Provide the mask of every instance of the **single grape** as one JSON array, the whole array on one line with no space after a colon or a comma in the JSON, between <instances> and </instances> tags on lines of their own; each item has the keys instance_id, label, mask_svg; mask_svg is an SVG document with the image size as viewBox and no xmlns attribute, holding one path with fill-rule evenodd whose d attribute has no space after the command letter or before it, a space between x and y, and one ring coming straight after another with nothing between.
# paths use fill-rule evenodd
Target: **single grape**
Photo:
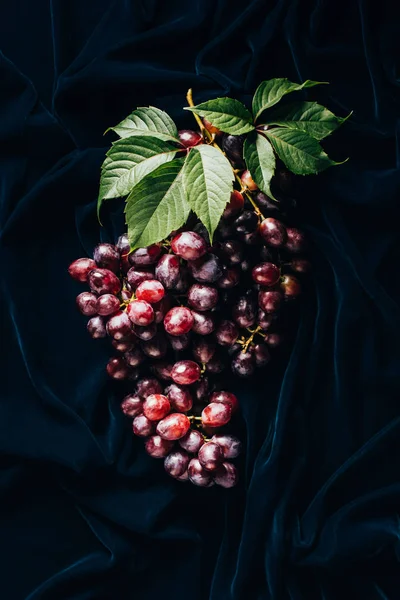
<instances>
[{"instance_id":1,"label":"single grape","mask_svg":"<svg viewBox=\"0 0 400 600\"><path fill-rule=\"evenodd\" d=\"M203 143L203 139L202 135L198 132L191 130L180 130L178 133L178 138L181 143L184 147L189 148L196 146Z\"/></svg>"},{"instance_id":2,"label":"single grape","mask_svg":"<svg viewBox=\"0 0 400 600\"><path fill-rule=\"evenodd\" d=\"M189 272L195 280L201 283L214 283L222 276L222 267L219 258L213 254L205 254L204 256L194 261L190 261L188 264Z\"/></svg>"},{"instance_id":3,"label":"single grape","mask_svg":"<svg viewBox=\"0 0 400 600\"><path fill-rule=\"evenodd\" d=\"M128 270L127 275L127 280L134 290L143 282L149 280L154 280L155 276L153 272L149 270L145 270L141 271L135 269L135 267L133 267Z\"/></svg>"},{"instance_id":4,"label":"single grape","mask_svg":"<svg viewBox=\"0 0 400 600\"><path fill-rule=\"evenodd\" d=\"M215 135L216 136L222 134L221 130L214 126L211 122L204 118L203 119L203 124L205 128L210 133Z\"/></svg>"},{"instance_id":5,"label":"single grape","mask_svg":"<svg viewBox=\"0 0 400 600\"><path fill-rule=\"evenodd\" d=\"M177 362L174 366L171 373L172 380L176 383L182 385L189 385L194 383L199 379L201 374L199 365L193 361L189 360L183 360Z\"/></svg>"},{"instance_id":6,"label":"single grape","mask_svg":"<svg viewBox=\"0 0 400 600\"><path fill-rule=\"evenodd\" d=\"M162 248L158 244L154 244L144 248L139 248L130 254L129 255L129 260L132 265L137 266L144 266L151 265L157 262L162 252Z\"/></svg>"},{"instance_id":7,"label":"single grape","mask_svg":"<svg viewBox=\"0 0 400 600\"><path fill-rule=\"evenodd\" d=\"M227 219L237 216L238 214L242 212L244 205L244 198L242 194L238 191L234 190L231 194L230 199L223 213L222 218Z\"/></svg>"},{"instance_id":8,"label":"single grape","mask_svg":"<svg viewBox=\"0 0 400 600\"><path fill-rule=\"evenodd\" d=\"M167 473L174 478L179 477L186 472L190 459L188 454L182 450L178 450L170 453L165 459L164 462L164 466Z\"/></svg>"},{"instance_id":9,"label":"single grape","mask_svg":"<svg viewBox=\"0 0 400 600\"><path fill-rule=\"evenodd\" d=\"M173 410L180 412L187 412L192 408L193 404L193 400L190 391L186 388L173 383L166 388L165 392Z\"/></svg>"},{"instance_id":10,"label":"single grape","mask_svg":"<svg viewBox=\"0 0 400 600\"><path fill-rule=\"evenodd\" d=\"M106 366L106 369L109 376L117 380L127 379L129 376L129 369L125 361L122 357L115 357L110 359Z\"/></svg>"},{"instance_id":11,"label":"single grape","mask_svg":"<svg viewBox=\"0 0 400 600\"><path fill-rule=\"evenodd\" d=\"M99 243L95 248L93 257L98 267L108 269L114 272L114 273L118 273L120 269L120 254L118 250L114 245L107 243Z\"/></svg>"},{"instance_id":12,"label":"single grape","mask_svg":"<svg viewBox=\"0 0 400 600\"><path fill-rule=\"evenodd\" d=\"M210 397L210 403L226 403L230 405L232 413L233 414L237 412L239 408L239 402L237 398L233 393L225 391L219 391L213 393Z\"/></svg>"},{"instance_id":13,"label":"single grape","mask_svg":"<svg viewBox=\"0 0 400 600\"><path fill-rule=\"evenodd\" d=\"M96 315L98 313L97 308L97 296L90 292L82 292L77 296L76 301L77 306L79 310L83 315L90 316ZM119 301L118 304L119 307Z\"/></svg>"},{"instance_id":14,"label":"single grape","mask_svg":"<svg viewBox=\"0 0 400 600\"><path fill-rule=\"evenodd\" d=\"M140 437L145 437L149 436L153 434L155 430L155 423L151 421L143 414L138 414L134 419L132 425L134 434Z\"/></svg>"},{"instance_id":15,"label":"single grape","mask_svg":"<svg viewBox=\"0 0 400 600\"><path fill-rule=\"evenodd\" d=\"M262 367L269 363L271 357L267 345L264 343L259 343L254 345L253 349L253 354L255 361L256 367Z\"/></svg>"},{"instance_id":16,"label":"single grape","mask_svg":"<svg viewBox=\"0 0 400 600\"><path fill-rule=\"evenodd\" d=\"M182 413L171 413L159 422L157 426L157 432L163 439L172 440L177 440L181 438L186 434L190 427L190 422L187 416Z\"/></svg>"},{"instance_id":17,"label":"single grape","mask_svg":"<svg viewBox=\"0 0 400 600\"><path fill-rule=\"evenodd\" d=\"M224 369L225 365L222 359L217 355L215 355L207 362L206 367L207 372L211 374L217 374L221 373Z\"/></svg>"},{"instance_id":18,"label":"single grape","mask_svg":"<svg viewBox=\"0 0 400 600\"><path fill-rule=\"evenodd\" d=\"M215 471L220 466L223 461L223 454L221 449L217 443L210 441L203 444L199 450L198 455L198 459L202 466L208 471Z\"/></svg>"},{"instance_id":19,"label":"single grape","mask_svg":"<svg viewBox=\"0 0 400 600\"><path fill-rule=\"evenodd\" d=\"M143 412L143 403L141 399L134 394L130 394L125 396L120 406L121 410L125 415L133 418L139 414Z\"/></svg>"},{"instance_id":20,"label":"single grape","mask_svg":"<svg viewBox=\"0 0 400 600\"><path fill-rule=\"evenodd\" d=\"M164 326L167 333L174 336L181 336L187 333L193 328L194 318L190 309L182 306L178 306L173 308L169 310L164 319Z\"/></svg>"},{"instance_id":21,"label":"single grape","mask_svg":"<svg viewBox=\"0 0 400 600\"><path fill-rule=\"evenodd\" d=\"M127 234L122 234L118 239L116 246L119 252L120 256L120 268L123 273L126 274L130 268L129 257L130 249L130 245L129 240Z\"/></svg>"},{"instance_id":22,"label":"single grape","mask_svg":"<svg viewBox=\"0 0 400 600\"><path fill-rule=\"evenodd\" d=\"M136 391L137 394L140 398L145 399L149 396L153 394L162 394L163 390L161 385L157 379L153 378L143 378L137 382L137 386Z\"/></svg>"},{"instance_id":23,"label":"single grape","mask_svg":"<svg viewBox=\"0 0 400 600\"><path fill-rule=\"evenodd\" d=\"M227 239L232 237L235 233L232 223L221 219L216 230L216 233L219 239Z\"/></svg>"},{"instance_id":24,"label":"single grape","mask_svg":"<svg viewBox=\"0 0 400 600\"><path fill-rule=\"evenodd\" d=\"M135 344L132 340L132 342L128 341L124 341L114 340L114 338L111 342L113 347L118 351L122 353L125 353L130 351L134 349Z\"/></svg>"},{"instance_id":25,"label":"single grape","mask_svg":"<svg viewBox=\"0 0 400 600\"><path fill-rule=\"evenodd\" d=\"M287 235L287 239L285 247L292 253L298 253L304 250L306 245L304 233L298 229L294 228L286 228Z\"/></svg>"},{"instance_id":26,"label":"single grape","mask_svg":"<svg viewBox=\"0 0 400 600\"><path fill-rule=\"evenodd\" d=\"M167 341L162 333L158 333L149 341L141 341L141 347L145 355L150 358L154 359L158 359L162 358L166 355L167 351Z\"/></svg>"},{"instance_id":27,"label":"single grape","mask_svg":"<svg viewBox=\"0 0 400 600\"><path fill-rule=\"evenodd\" d=\"M225 346L231 346L235 343L239 336L239 331L235 324L232 321L224 320L220 322L220 323L215 333L215 336L218 344Z\"/></svg>"},{"instance_id":28,"label":"single grape","mask_svg":"<svg viewBox=\"0 0 400 600\"><path fill-rule=\"evenodd\" d=\"M217 305L218 299L218 293L217 289L209 285L202 284L196 283L191 286L188 292L187 300L189 305L194 309L202 312L207 311L213 308Z\"/></svg>"},{"instance_id":29,"label":"single grape","mask_svg":"<svg viewBox=\"0 0 400 600\"><path fill-rule=\"evenodd\" d=\"M82 282L87 282L89 273L94 269L96 269L96 265L95 261L89 258L80 258L71 263L68 269L68 272L71 277L77 281Z\"/></svg>"},{"instance_id":30,"label":"single grape","mask_svg":"<svg viewBox=\"0 0 400 600\"><path fill-rule=\"evenodd\" d=\"M139 348L135 348L131 350L126 352L125 351L124 358L125 360L128 365L135 368L139 366L145 361L145 357L141 350Z\"/></svg>"},{"instance_id":31,"label":"single grape","mask_svg":"<svg viewBox=\"0 0 400 600\"><path fill-rule=\"evenodd\" d=\"M191 231L184 231L174 237L171 242L171 247L174 253L175 254L187 260L194 260L198 259L206 253L207 246L204 238L195 232Z\"/></svg>"},{"instance_id":32,"label":"single grape","mask_svg":"<svg viewBox=\"0 0 400 600\"><path fill-rule=\"evenodd\" d=\"M279 309L281 304L282 296L278 291L261 290L258 295L258 302L260 307L264 312L268 314L277 312Z\"/></svg>"},{"instance_id":33,"label":"single grape","mask_svg":"<svg viewBox=\"0 0 400 600\"><path fill-rule=\"evenodd\" d=\"M240 440L234 436L229 434L215 434L210 440L216 443L220 446L224 459L231 459L236 458L240 454L242 447Z\"/></svg>"},{"instance_id":34,"label":"single grape","mask_svg":"<svg viewBox=\"0 0 400 600\"><path fill-rule=\"evenodd\" d=\"M306 273L310 271L311 269L311 264L308 260L299 258L300 259L293 259L289 265L291 269L298 273Z\"/></svg>"},{"instance_id":35,"label":"single grape","mask_svg":"<svg viewBox=\"0 0 400 600\"><path fill-rule=\"evenodd\" d=\"M156 303L152 305L154 313L154 322L158 324L163 321L167 313L171 308L171 299L169 296L165 296L161 301Z\"/></svg>"},{"instance_id":36,"label":"single grape","mask_svg":"<svg viewBox=\"0 0 400 600\"><path fill-rule=\"evenodd\" d=\"M226 240L221 243L219 248L222 256L226 263L230 265L235 265L240 264L243 259L243 246L239 241L235 240Z\"/></svg>"},{"instance_id":37,"label":"single grape","mask_svg":"<svg viewBox=\"0 0 400 600\"><path fill-rule=\"evenodd\" d=\"M168 339L171 346L173 350L177 352L181 352L189 347L191 340L191 336L189 332L188 334L184 334L180 336L174 336L168 335Z\"/></svg>"},{"instance_id":38,"label":"single grape","mask_svg":"<svg viewBox=\"0 0 400 600\"><path fill-rule=\"evenodd\" d=\"M269 346L273 348L278 347L283 343L283 336L277 333L270 333L265 337L265 341L268 345Z\"/></svg>"},{"instance_id":39,"label":"single grape","mask_svg":"<svg viewBox=\"0 0 400 600\"><path fill-rule=\"evenodd\" d=\"M170 381L171 379L171 374L173 366L172 364L165 361L158 361L153 364L152 364L151 368L154 373L158 378L163 380L166 381Z\"/></svg>"},{"instance_id":40,"label":"single grape","mask_svg":"<svg viewBox=\"0 0 400 600\"><path fill-rule=\"evenodd\" d=\"M152 394L146 398L143 404L143 413L149 420L154 421L158 421L162 419L167 416L170 411L171 407L170 403L167 397L162 394Z\"/></svg>"},{"instance_id":41,"label":"single grape","mask_svg":"<svg viewBox=\"0 0 400 600\"><path fill-rule=\"evenodd\" d=\"M102 294L97 300L96 309L99 315L104 316L108 316L114 314L120 310L120 302L117 296L110 294Z\"/></svg>"},{"instance_id":42,"label":"single grape","mask_svg":"<svg viewBox=\"0 0 400 600\"><path fill-rule=\"evenodd\" d=\"M163 285L159 281L155 280L148 280L143 282L136 288L136 298L147 302L151 304L155 304L161 301L164 296L165 292Z\"/></svg>"},{"instance_id":43,"label":"single grape","mask_svg":"<svg viewBox=\"0 0 400 600\"><path fill-rule=\"evenodd\" d=\"M233 226L234 230L239 234L249 234L256 231L258 224L258 218L256 214L251 210L246 210L234 220Z\"/></svg>"},{"instance_id":44,"label":"single grape","mask_svg":"<svg viewBox=\"0 0 400 600\"><path fill-rule=\"evenodd\" d=\"M117 340L120 340L125 337L132 333L131 323L126 313L122 311L120 311L115 314L111 316L107 323L107 332L109 336Z\"/></svg>"},{"instance_id":45,"label":"single grape","mask_svg":"<svg viewBox=\"0 0 400 600\"><path fill-rule=\"evenodd\" d=\"M278 266L272 263L267 262L263 262L255 266L252 271L252 277L255 282L263 286L272 286L276 284L279 280L280 276L280 270Z\"/></svg>"},{"instance_id":46,"label":"single grape","mask_svg":"<svg viewBox=\"0 0 400 600\"><path fill-rule=\"evenodd\" d=\"M255 305L251 298L245 296L241 296L237 301L233 307L232 312L233 317L235 322L242 328L248 328L254 325L256 321L256 310Z\"/></svg>"},{"instance_id":47,"label":"single grape","mask_svg":"<svg viewBox=\"0 0 400 600\"><path fill-rule=\"evenodd\" d=\"M281 222L276 219L272 218L265 218L261 223L259 229L261 235L266 243L271 246L276 247L280 247L284 245L286 241L287 237L286 228Z\"/></svg>"},{"instance_id":48,"label":"single grape","mask_svg":"<svg viewBox=\"0 0 400 600\"><path fill-rule=\"evenodd\" d=\"M145 326L132 325L132 329L135 336L141 340L144 341L148 341L154 338L157 333L157 327L155 322L154 322L149 325L150 326L144 327Z\"/></svg>"},{"instance_id":49,"label":"single grape","mask_svg":"<svg viewBox=\"0 0 400 600\"><path fill-rule=\"evenodd\" d=\"M177 294L182 294L182 295L186 293L188 288L189 288L190 282L189 274L188 270L186 266L181 264L180 269L180 276L178 281L173 291Z\"/></svg>"},{"instance_id":50,"label":"single grape","mask_svg":"<svg viewBox=\"0 0 400 600\"><path fill-rule=\"evenodd\" d=\"M178 442L180 446L190 454L196 454L204 443L204 437L198 430L190 429Z\"/></svg>"},{"instance_id":51,"label":"single grape","mask_svg":"<svg viewBox=\"0 0 400 600\"><path fill-rule=\"evenodd\" d=\"M240 168L244 168L243 151L243 146L245 138L245 135L236 136L228 134L224 134L222 141L222 148L226 155L229 160L233 163L235 167Z\"/></svg>"},{"instance_id":52,"label":"single grape","mask_svg":"<svg viewBox=\"0 0 400 600\"><path fill-rule=\"evenodd\" d=\"M106 337L107 333L105 320L100 316L95 316L88 320L87 329L92 338L97 339Z\"/></svg>"},{"instance_id":53,"label":"single grape","mask_svg":"<svg viewBox=\"0 0 400 600\"><path fill-rule=\"evenodd\" d=\"M255 367L255 362L253 357L250 352L239 352L233 359L231 364L232 370L235 374L241 377L250 377L254 373Z\"/></svg>"},{"instance_id":54,"label":"single grape","mask_svg":"<svg viewBox=\"0 0 400 600\"><path fill-rule=\"evenodd\" d=\"M129 318L135 325L142 326L148 326L153 322L154 318L154 311L152 307L149 303L142 300L133 300L127 307L126 311Z\"/></svg>"},{"instance_id":55,"label":"single grape","mask_svg":"<svg viewBox=\"0 0 400 600\"><path fill-rule=\"evenodd\" d=\"M214 343L210 340L203 337L193 340L192 347L192 353L195 360L203 364L207 363L211 360L215 353L216 347Z\"/></svg>"},{"instance_id":56,"label":"single grape","mask_svg":"<svg viewBox=\"0 0 400 600\"><path fill-rule=\"evenodd\" d=\"M151 457L156 458L165 458L171 451L175 443L172 441L165 440L158 435L152 435L146 440L145 445L145 450Z\"/></svg>"},{"instance_id":57,"label":"single grape","mask_svg":"<svg viewBox=\"0 0 400 600\"><path fill-rule=\"evenodd\" d=\"M214 478L216 484L225 488L230 488L235 486L238 482L238 472L236 467L232 463L228 462L224 462L218 470Z\"/></svg>"},{"instance_id":58,"label":"single grape","mask_svg":"<svg viewBox=\"0 0 400 600\"><path fill-rule=\"evenodd\" d=\"M289 299L296 298L301 292L301 286L298 280L295 276L287 274L282 276L281 281L280 287L286 300Z\"/></svg>"},{"instance_id":59,"label":"single grape","mask_svg":"<svg viewBox=\"0 0 400 600\"><path fill-rule=\"evenodd\" d=\"M215 327L215 321L214 316L210 313L205 312L203 313L192 310L191 311L193 319L193 325L192 329L194 333L201 335L208 335L214 331Z\"/></svg>"},{"instance_id":60,"label":"single grape","mask_svg":"<svg viewBox=\"0 0 400 600\"><path fill-rule=\"evenodd\" d=\"M180 279L180 267L179 258L173 254L164 254L159 260L155 269L155 275L159 282L161 282L164 287L169 290L175 288L178 283Z\"/></svg>"},{"instance_id":61,"label":"single grape","mask_svg":"<svg viewBox=\"0 0 400 600\"><path fill-rule=\"evenodd\" d=\"M111 271L107 269L96 268L91 270L88 276L88 281L91 291L96 293L100 295L103 294L118 294L121 288L121 283L117 276Z\"/></svg>"},{"instance_id":62,"label":"single grape","mask_svg":"<svg viewBox=\"0 0 400 600\"><path fill-rule=\"evenodd\" d=\"M257 319L257 323L260 328L264 331L268 331L271 326L274 320L273 316L271 314L267 314L261 309L259 309L258 312Z\"/></svg>"},{"instance_id":63,"label":"single grape","mask_svg":"<svg viewBox=\"0 0 400 600\"><path fill-rule=\"evenodd\" d=\"M259 189L257 185L254 181L251 175L249 170L246 170L242 173L241 178L241 182L243 187L246 188L251 191L255 191Z\"/></svg>"},{"instance_id":64,"label":"single grape","mask_svg":"<svg viewBox=\"0 0 400 600\"><path fill-rule=\"evenodd\" d=\"M208 398L210 391L210 383L208 377L204 376L192 386L191 390L194 397L196 401L201 402L205 402Z\"/></svg>"},{"instance_id":65,"label":"single grape","mask_svg":"<svg viewBox=\"0 0 400 600\"><path fill-rule=\"evenodd\" d=\"M213 484L212 473L206 470L201 464L197 458L192 458L189 463L188 468L188 474L190 481L194 484L198 486L205 487L209 487Z\"/></svg>"},{"instance_id":66,"label":"single grape","mask_svg":"<svg viewBox=\"0 0 400 600\"><path fill-rule=\"evenodd\" d=\"M232 267L229 268L224 266L223 269L222 275L219 279L217 283L218 287L222 289L230 289L234 287L239 284L240 280L240 273L238 268Z\"/></svg>"},{"instance_id":67,"label":"single grape","mask_svg":"<svg viewBox=\"0 0 400 600\"><path fill-rule=\"evenodd\" d=\"M205 407L202 412L201 416L202 420L202 424L207 427L219 427L225 425L231 420L232 409L229 403L212 402Z\"/></svg>"},{"instance_id":68,"label":"single grape","mask_svg":"<svg viewBox=\"0 0 400 600\"><path fill-rule=\"evenodd\" d=\"M128 302L132 297L133 293L131 289L130 290L131 287L129 283L126 283L122 289L121 292L121 298L122 302Z\"/></svg>"},{"instance_id":69,"label":"single grape","mask_svg":"<svg viewBox=\"0 0 400 600\"><path fill-rule=\"evenodd\" d=\"M272 214L279 214L279 203L271 199L267 195L260 191L258 191L253 198L257 205L261 210L264 214L268 212Z\"/></svg>"}]
</instances>

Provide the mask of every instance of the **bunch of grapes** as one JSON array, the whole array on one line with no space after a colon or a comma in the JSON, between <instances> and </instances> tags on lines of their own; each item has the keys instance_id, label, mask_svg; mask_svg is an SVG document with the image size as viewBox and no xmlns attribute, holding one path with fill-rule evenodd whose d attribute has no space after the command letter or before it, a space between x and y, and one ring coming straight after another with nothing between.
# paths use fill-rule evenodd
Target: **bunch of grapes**
<instances>
[{"instance_id":1,"label":"bunch of grapes","mask_svg":"<svg viewBox=\"0 0 400 600\"><path fill-rule=\"evenodd\" d=\"M117 354L109 360L106 370L113 379L134 381L135 390L123 399L120 409L133 420L133 433L145 439L146 451L155 458L163 458L166 471L174 478L207 487L217 484L226 487L234 487L238 478L237 469L231 461L239 455L241 443L234 435L222 432L238 409L239 403L234 394L221 388L220 374L230 367L235 375L247 378L270 361L270 350L281 344L283 338L280 328L279 315L288 304L300 294L301 286L298 277L309 270L310 264L301 255L305 246L303 232L285 223L286 214L282 209L282 202L275 202L259 191L248 170L243 170L241 162L243 140L238 136L224 135L221 146L236 170L240 189L233 191L211 244L205 227L192 215L182 230L174 232L163 242L131 251L127 234L120 236L116 245L101 243L95 248L93 259L81 258L70 264L69 273L75 280L88 283L90 290L77 295L77 305L81 313L90 317L86 327L93 338L109 337ZM180 140L188 146L199 143L200 133L185 130L180 132ZM276 177L283 191L288 183L288 172L282 171Z\"/></svg>"}]
</instances>

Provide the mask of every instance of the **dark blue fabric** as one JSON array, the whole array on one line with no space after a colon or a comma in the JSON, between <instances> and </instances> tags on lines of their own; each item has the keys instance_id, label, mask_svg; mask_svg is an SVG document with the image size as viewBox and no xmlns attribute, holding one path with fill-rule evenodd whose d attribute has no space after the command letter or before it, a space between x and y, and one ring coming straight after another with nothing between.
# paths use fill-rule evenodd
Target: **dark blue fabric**
<instances>
[{"instance_id":1,"label":"dark blue fabric","mask_svg":"<svg viewBox=\"0 0 400 600\"><path fill-rule=\"evenodd\" d=\"M305 0L193 0L16 0L0 3L1 304L2 315L0 379L2 391L0 409L1 488L0 597L4 600L103 600L174 598L222 600L392 600L400 598L400 473L399 366L400 352L399 101L400 39L396 2ZM153 104L167 110L183 128L192 125L191 116L181 112L186 91L192 85L196 101L229 94L247 102L259 81L278 76L300 81L308 78L332 82L309 94L343 116L354 109L353 118L326 143L333 157L351 161L317 177L300 180L299 221L312 240L313 279L299 309L293 344L252 385L238 383L246 450L240 486L236 490L199 489L167 479L159 462L148 457L117 406L122 390L107 379L104 368L111 350L107 341L91 341L73 300L82 288L67 277L67 266L73 259L91 252L98 239L111 240L122 231L120 203L110 204L105 228L101 229L94 216L99 169L108 142L102 132L137 106Z\"/></svg>"}]
</instances>

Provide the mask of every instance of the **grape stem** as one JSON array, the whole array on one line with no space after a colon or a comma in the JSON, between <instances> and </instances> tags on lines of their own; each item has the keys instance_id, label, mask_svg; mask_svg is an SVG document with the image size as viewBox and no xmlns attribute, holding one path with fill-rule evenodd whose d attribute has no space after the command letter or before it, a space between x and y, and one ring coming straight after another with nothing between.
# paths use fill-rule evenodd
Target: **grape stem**
<instances>
[{"instance_id":1,"label":"grape stem","mask_svg":"<svg viewBox=\"0 0 400 600\"><path fill-rule=\"evenodd\" d=\"M249 333L251 334L247 340L243 342L242 353L246 353L255 336L255 335L259 334L260 335L264 335L260 333L262 327L258 326L254 330L248 329Z\"/></svg>"},{"instance_id":2,"label":"grape stem","mask_svg":"<svg viewBox=\"0 0 400 600\"><path fill-rule=\"evenodd\" d=\"M212 136L204 126L204 125L201 119L195 112L192 113L198 125L203 136L203 137L208 140L206 141L213 142L213 138ZM195 105L193 99L193 95L192 88L190 88L187 93L186 98L187 102L190 107L194 107Z\"/></svg>"}]
</instances>

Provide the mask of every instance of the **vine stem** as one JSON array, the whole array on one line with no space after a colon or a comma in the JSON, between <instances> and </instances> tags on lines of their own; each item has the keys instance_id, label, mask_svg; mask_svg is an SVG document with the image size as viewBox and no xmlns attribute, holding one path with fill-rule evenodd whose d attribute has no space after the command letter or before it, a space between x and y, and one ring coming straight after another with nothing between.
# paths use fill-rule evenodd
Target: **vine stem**
<instances>
[{"instance_id":1,"label":"vine stem","mask_svg":"<svg viewBox=\"0 0 400 600\"><path fill-rule=\"evenodd\" d=\"M242 353L246 353L250 344L251 344L256 334L259 334L261 327L260 326L256 326L258 327L254 330L250 330L251 335L246 341L243 345L242 352Z\"/></svg>"},{"instance_id":2,"label":"vine stem","mask_svg":"<svg viewBox=\"0 0 400 600\"><path fill-rule=\"evenodd\" d=\"M208 142L213 142L213 139L211 135L205 127L201 119L195 112L192 113L197 123L204 138L207 138ZM194 107L195 105L193 99L193 95L192 88L190 88L187 93L186 98L189 107Z\"/></svg>"},{"instance_id":3,"label":"vine stem","mask_svg":"<svg viewBox=\"0 0 400 600\"><path fill-rule=\"evenodd\" d=\"M257 216L262 219L266 219L262 213L259 208L254 201L251 195L246 189L242 187L242 183L240 177L235 172L235 177L238 183L240 184L241 188L241 193L243 193L252 205Z\"/></svg>"}]
</instances>

